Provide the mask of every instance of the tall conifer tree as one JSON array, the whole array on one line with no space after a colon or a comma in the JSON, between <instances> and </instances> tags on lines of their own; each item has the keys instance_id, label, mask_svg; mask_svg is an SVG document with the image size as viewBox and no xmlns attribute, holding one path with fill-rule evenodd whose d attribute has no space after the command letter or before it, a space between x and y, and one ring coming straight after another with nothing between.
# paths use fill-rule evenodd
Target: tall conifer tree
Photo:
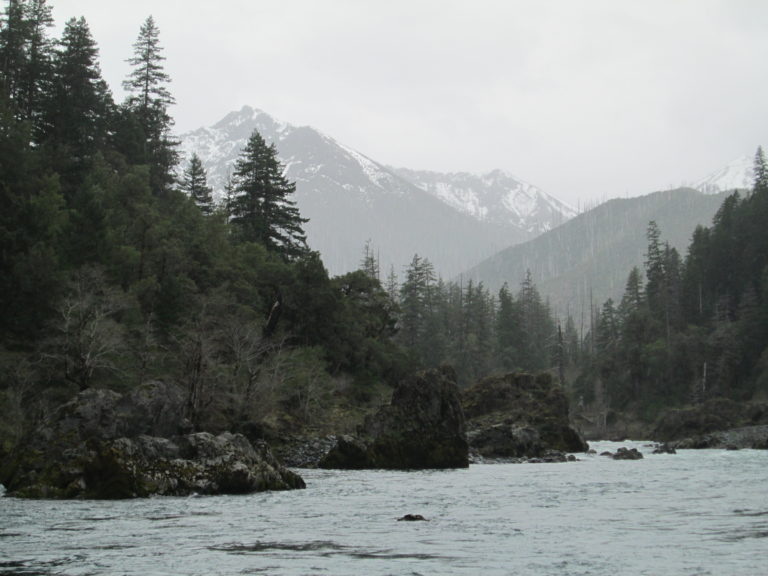
<instances>
[{"instance_id":1,"label":"tall conifer tree","mask_svg":"<svg viewBox=\"0 0 768 576\"><path fill-rule=\"evenodd\" d=\"M164 71L162 49L159 40L159 31L152 16L149 16L141 27L139 35L133 46L134 54L128 61L133 69L123 84L124 89L130 93L126 106L136 117L144 133L145 145L144 156L151 169L151 185L155 193L165 192L173 182L173 170L178 162L177 142L173 139L170 132L174 122L167 109L176 102L168 89L170 78Z\"/></svg>"},{"instance_id":2,"label":"tall conifer tree","mask_svg":"<svg viewBox=\"0 0 768 576\"><path fill-rule=\"evenodd\" d=\"M233 176L233 196L231 210L231 222L237 229L240 239L264 244L268 250L278 253L288 258L297 257L307 252L306 239L302 226L308 220L301 217L291 196L295 191L295 183L288 181L283 175L283 168L277 157L277 152L274 144L268 145L258 132L254 130L236 163Z\"/></svg>"}]
</instances>

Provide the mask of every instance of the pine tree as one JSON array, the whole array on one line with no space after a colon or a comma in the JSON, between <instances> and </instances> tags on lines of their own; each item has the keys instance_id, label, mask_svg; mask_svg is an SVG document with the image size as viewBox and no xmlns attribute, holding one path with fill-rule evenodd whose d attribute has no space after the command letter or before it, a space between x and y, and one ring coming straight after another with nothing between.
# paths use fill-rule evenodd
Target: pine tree
<instances>
[{"instance_id":1,"label":"pine tree","mask_svg":"<svg viewBox=\"0 0 768 576\"><path fill-rule=\"evenodd\" d=\"M127 107L136 117L144 133L145 146L144 153L145 161L151 166L151 185L154 193L165 193L173 182L173 170L178 162L177 142L172 139L170 132L173 125L173 120L167 108L176 102L167 87L171 78L165 73L162 63L165 59L159 40L159 31L155 24L153 17L149 16L141 27L137 41L133 44L134 56L127 61L133 68L129 76L123 83L123 87L130 95L127 101Z\"/></svg>"},{"instance_id":2,"label":"pine tree","mask_svg":"<svg viewBox=\"0 0 768 576\"><path fill-rule=\"evenodd\" d=\"M102 77L98 61L98 48L91 35L87 22L82 18L72 18L66 24L54 58L53 86L48 98L45 114L44 133L47 140L68 148L68 154L77 162L81 162L103 147L108 137L108 127L113 104L110 92Z\"/></svg>"},{"instance_id":3,"label":"pine tree","mask_svg":"<svg viewBox=\"0 0 768 576\"><path fill-rule=\"evenodd\" d=\"M27 42L27 59L24 79L23 116L32 121L36 127L40 120L43 96L47 89L50 80L52 49L52 43L47 34L47 29L54 25L51 8L46 4L46 0L29 0L26 11L28 41Z\"/></svg>"},{"instance_id":4,"label":"pine tree","mask_svg":"<svg viewBox=\"0 0 768 576\"><path fill-rule=\"evenodd\" d=\"M193 153L182 179L181 188L195 203L203 214L207 216L213 213L214 207L212 194L212 190L207 183L207 175L202 162L195 152Z\"/></svg>"},{"instance_id":5,"label":"pine tree","mask_svg":"<svg viewBox=\"0 0 768 576\"><path fill-rule=\"evenodd\" d=\"M53 26L51 11L45 0L9 0L3 19L0 23L0 78L2 82L3 94L12 105L15 114L18 119L29 120L36 128L40 120L43 95L47 90L50 79L52 44L47 35L47 29Z\"/></svg>"},{"instance_id":6,"label":"pine tree","mask_svg":"<svg viewBox=\"0 0 768 576\"><path fill-rule=\"evenodd\" d=\"M302 225L308 221L300 216L299 212L291 196L295 191L295 183L289 182L283 175L283 168L277 158L277 151L274 144L268 146L263 138L258 132L254 131L236 162L233 178L235 196L232 202L231 222L235 227L241 240L261 243L270 251L278 253L288 258L300 256L307 251L306 240Z\"/></svg>"}]
</instances>

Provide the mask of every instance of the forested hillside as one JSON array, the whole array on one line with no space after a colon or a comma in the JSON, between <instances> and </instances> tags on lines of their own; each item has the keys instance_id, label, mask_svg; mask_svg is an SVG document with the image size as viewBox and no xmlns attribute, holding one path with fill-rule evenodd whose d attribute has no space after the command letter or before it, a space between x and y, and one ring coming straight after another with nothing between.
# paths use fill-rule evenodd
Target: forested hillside
<instances>
[{"instance_id":1,"label":"forested hillside","mask_svg":"<svg viewBox=\"0 0 768 576\"><path fill-rule=\"evenodd\" d=\"M649 194L641 197L612 199L527 242L510 247L487 259L466 272L465 277L484 282L490 289L497 290L505 283L518 284L529 274L558 315L588 318L590 303L599 303L610 297L616 300L620 298L628 269L642 264L646 247L645 230L649 221L656 221L664 232L668 243L680 251L685 250L697 225L708 225L726 194L710 195L690 189L677 189Z\"/></svg>"},{"instance_id":2,"label":"forested hillside","mask_svg":"<svg viewBox=\"0 0 768 576\"><path fill-rule=\"evenodd\" d=\"M304 243L303 220L293 202L294 184L285 179L274 148L254 132L238 157L225 204L214 206L203 168L197 158L180 167L172 130L170 78L164 72L159 30L150 16L142 27L133 48L132 68L124 86L130 96L117 104L99 72L98 49L83 18L68 21L60 39L49 38L50 9L43 0L8 3L0 32L0 192L3 208L0 212L0 398L0 432L6 445L24 432L33 420L76 392L93 387L107 387L122 391L159 377L180 384L187 394L189 420L199 427L225 427L280 411L304 425L326 417L322 410L334 386L345 386L349 397L370 395L371 382L394 382L408 363L392 339L395 322L393 305L377 281L360 272L330 279L319 257Z\"/></svg>"},{"instance_id":3,"label":"forested hillside","mask_svg":"<svg viewBox=\"0 0 768 576\"><path fill-rule=\"evenodd\" d=\"M213 430L271 427L283 430L338 430L348 415L378 401L408 370L448 363L454 365L463 386L493 372L550 370L583 401L652 415L662 408L721 394L744 401L768 388L768 232L768 186L762 153L757 154L755 191L726 198L710 229L698 228L686 258L663 240L674 232L661 217L647 228L645 269L632 271L622 302L610 301L584 318L555 320L531 273L490 287L474 280L442 281L426 255L415 255L399 278L395 269L381 270L376 246L360 246L360 269L332 279L305 237L306 219L295 205L295 183L287 179L275 147L254 130L238 153L223 202L214 203L203 162L194 154L181 165L173 131L171 78L164 71L159 29L149 16L138 33L124 86L129 96L118 104L101 75L97 47L84 18L68 20L59 39L50 38L51 15L45 0L8 1L0 26L0 303L0 452L9 448L57 405L81 391L100 387L126 392L154 379L171 382L185 391L187 419L194 428ZM602 254L615 249L614 236L590 239Z\"/></svg>"},{"instance_id":4,"label":"forested hillside","mask_svg":"<svg viewBox=\"0 0 768 576\"><path fill-rule=\"evenodd\" d=\"M635 267L629 274L621 301L607 300L596 313L592 341L588 343L578 387L586 398L600 405L652 415L663 407L701 401L713 397L725 397L740 401L765 397L768 392L768 228L768 173L762 149L758 149L754 163L755 181L753 190L743 195L737 192L727 197L718 210L711 227L697 227L684 258L664 238L664 231L653 221L648 226L644 273Z\"/></svg>"}]
</instances>

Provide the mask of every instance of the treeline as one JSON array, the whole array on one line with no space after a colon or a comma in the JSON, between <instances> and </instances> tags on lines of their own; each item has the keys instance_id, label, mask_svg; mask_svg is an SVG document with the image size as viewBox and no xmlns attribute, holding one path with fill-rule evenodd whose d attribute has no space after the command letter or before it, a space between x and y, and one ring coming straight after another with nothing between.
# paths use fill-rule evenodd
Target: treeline
<instances>
[{"instance_id":1,"label":"treeline","mask_svg":"<svg viewBox=\"0 0 768 576\"><path fill-rule=\"evenodd\" d=\"M60 38L50 38L51 9L44 0L9 0L0 23L0 300L0 444L11 444L35 418L82 389L104 387L122 391L157 377L180 383L187 392L188 418L199 427L223 427L280 413L300 425L322 419L328 398L344 385L351 398L365 398L371 382L394 382L412 365L394 341L395 309L381 285L361 271L330 279L318 255L307 248L300 215L292 199L294 184L285 180L274 149L254 132L236 163L223 203L215 204L199 157L180 167L170 108L173 102L156 24L150 16L141 27L130 59L131 71L123 85L129 97L117 104L100 71L97 48L84 17L67 21Z\"/></svg>"},{"instance_id":2,"label":"treeline","mask_svg":"<svg viewBox=\"0 0 768 576\"><path fill-rule=\"evenodd\" d=\"M616 409L635 411L650 418L663 407L701 401L714 396L724 396L741 402L768 393L768 210L768 172L763 152L759 147L754 164L755 182L753 190L744 196L735 192L724 201L709 228L697 227L684 259L662 239L662 231L651 221L647 233L648 246L643 274L637 267L630 272L621 302L606 301L594 317L595 328L583 346L582 373L577 384L578 391L587 402Z\"/></svg>"},{"instance_id":3,"label":"treeline","mask_svg":"<svg viewBox=\"0 0 768 576\"><path fill-rule=\"evenodd\" d=\"M428 259L415 255L405 270L402 283L398 284L396 276L392 270L385 283L388 293L399 309L397 334L395 340L405 348L416 365L431 367L446 363L454 366L462 384L467 385L493 372L520 370L535 372L572 364L578 344L578 336L572 321L567 322L565 331L558 328L547 303L543 301L529 274L515 293L506 285L496 294L491 294L481 282L445 281L437 277L434 268ZM378 274L376 260L371 251L366 249L363 268L374 279Z\"/></svg>"}]
</instances>

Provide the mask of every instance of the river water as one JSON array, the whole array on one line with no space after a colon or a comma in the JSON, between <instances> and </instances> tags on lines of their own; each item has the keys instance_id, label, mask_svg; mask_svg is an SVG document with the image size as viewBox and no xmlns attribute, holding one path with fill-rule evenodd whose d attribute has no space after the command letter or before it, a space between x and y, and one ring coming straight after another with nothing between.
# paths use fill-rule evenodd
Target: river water
<instances>
[{"instance_id":1,"label":"river water","mask_svg":"<svg viewBox=\"0 0 768 576\"><path fill-rule=\"evenodd\" d=\"M302 470L307 490L222 497L156 498L126 501L31 501L0 497L0 575L308 575L571 575L768 575L768 451L679 451L677 455L653 455L644 443L592 443L598 451L637 446L646 456L642 461L616 461L597 455L578 455L581 461L559 464L476 464L465 470L415 472ZM397 518L408 513L424 515L426 522L398 522Z\"/></svg>"}]
</instances>

